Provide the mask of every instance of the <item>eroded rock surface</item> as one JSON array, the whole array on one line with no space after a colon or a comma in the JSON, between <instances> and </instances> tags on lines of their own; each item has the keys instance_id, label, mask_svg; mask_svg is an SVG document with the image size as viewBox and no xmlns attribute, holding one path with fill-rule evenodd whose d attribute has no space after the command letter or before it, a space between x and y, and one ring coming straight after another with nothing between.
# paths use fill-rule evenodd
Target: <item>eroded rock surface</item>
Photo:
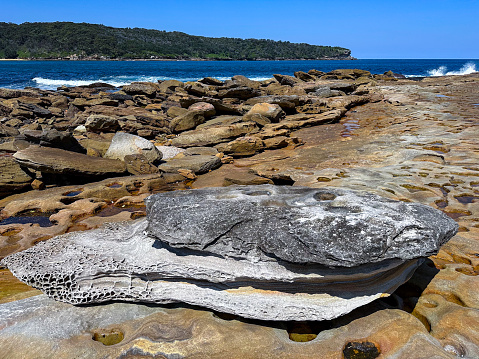
<instances>
[{"instance_id":1,"label":"eroded rock surface","mask_svg":"<svg viewBox=\"0 0 479 359\"><path fill-rule=\"evenodd\" d=\"M162 303L184 302L246 317L265 320L323 320L335 318L392 292L410 277L421 261L417 259L406 261L397 259L351 268L329 269L323 266L301 266L273 261L255 261L230 259L162 248L161 243L145 234L147 221L140 220L130 225L112 224L97 230L67 234L39 244L25 251L6 257L0 264L8 267L12 273L26 283L41 290L54 299L74 304L99 303L114 300Z\"/></svg>"},{"instance_id":2,"label":"eroded rock surface","mask_svg":"<svg viewBox=\"0 0 479 359\"><path fill-rule=\"evenodd\" d=\"M264 185L240 187L216 188L166 193L151 196L146 201L150 234L174 247L183 247L227 257L267 260L268 256L295 263L317 263L330 266L342 266L351 267L392 258L410 259L432 255L457 232L457 224L441 212L420 204L398 202L367 194L335 188L318 189Z\"/></svg>"}]
</instances>

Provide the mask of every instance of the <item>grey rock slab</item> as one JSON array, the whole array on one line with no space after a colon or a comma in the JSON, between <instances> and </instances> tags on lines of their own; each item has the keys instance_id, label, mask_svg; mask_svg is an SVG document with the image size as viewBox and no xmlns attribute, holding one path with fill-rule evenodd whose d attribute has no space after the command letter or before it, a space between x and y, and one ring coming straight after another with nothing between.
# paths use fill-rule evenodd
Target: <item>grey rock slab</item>
<instances>
[{"instance_id":1,"label":"grey rock slab","mask_svg":"<svg viewBox=\"0 0 479 359\"><path fill-rule=\"evenodd\" d=\"M328 266L341 266L350 267L396 258L405 260L432 255L457 232L458 226L456 222L438 210L421 204L394 201L374 195L337 188L316 189L303 187L285 187L265 185L239 187L213 188L156 194L146 199L149 234L173 247L190 249L222 256L255 260L266 260L269 256L292 263L317 263Z\"/></svg>"},{"instance_id":2,"label":"grey rock slab","mask_svg":"<svg viewBox=\"0 0 479 359\"><path fill-rule=\"evenodd\" d=\"M152 163L156 162L162 159L162 153L155 147L153 143L142 137L122 132L117 132L113 138L111 143L104 157L106 158L124 160L125 155L134 155L139 154L143 155Z\"/></svg>"},{"instance_id":3,"label":"grey rock slab","mask_svg":"<svg viewBox=\"0 0 479 359\"><path fill-rule=\"evenodd\" d=\"M185 149L173 146L156 146L156 147L162 154L162 160L167 160L176 156L176 155L185 151Z\"/></svg>"},{"instance_id":4,"label":"grey rock slab","mask_svg":"<svg viewBox=\"0 0 479 359\"><path fill-rule=\"evenodd\" d=\"M140 302L152 302L161 304L179 302L200 306L245 317L267 320L323 320L335 318L392 292L410 277L422 260L391 260L350 268L329 268L319 265L307 266L277 262L274 258L267 261L254 261L192 253L188 250L174 250L146 234L147 221L143 219L134 222L110 224L96 230L70 233L40 243L24 251L8 256L0 262L22 281L43 291L51 298L73 304L101 303L113 300Z\"/></svg>"}]
</instances>

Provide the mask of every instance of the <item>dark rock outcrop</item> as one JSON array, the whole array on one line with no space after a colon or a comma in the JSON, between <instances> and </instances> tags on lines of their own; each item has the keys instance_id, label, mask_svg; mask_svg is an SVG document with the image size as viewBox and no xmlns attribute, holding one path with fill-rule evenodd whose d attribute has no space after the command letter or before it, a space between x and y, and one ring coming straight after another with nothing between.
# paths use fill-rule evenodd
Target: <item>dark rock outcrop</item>
<instances>
[{"instance_id":1,"label":"dark rock outcrop","mask_svg":"<svg viewBox=\"0 0 479 359\"><path fill-rule=\"evenodd\" d=\"M251 260L267 260L270 256L286 261L296 263L318 263L323 265L352 267L397 258L405 260L432 255L457 232L458 226L453 220L437 210L420 204L398 202L371 195L336 188L320 189L266 186L256 187L252 186L241 188L215 188L154 195L146 199L150 235L173 246L206 252L226 257L243 258Z\"/></svg>"}]
</instances>

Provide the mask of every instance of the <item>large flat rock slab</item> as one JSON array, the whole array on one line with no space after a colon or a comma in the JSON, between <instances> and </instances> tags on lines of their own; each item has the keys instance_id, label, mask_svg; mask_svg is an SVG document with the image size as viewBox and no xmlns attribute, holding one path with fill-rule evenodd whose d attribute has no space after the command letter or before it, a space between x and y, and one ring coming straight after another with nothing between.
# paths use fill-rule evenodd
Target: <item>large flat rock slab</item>
<instances>
[{"instance_id":1,"label":"large flat rock slab","mask_svg":"<svg viewBox=\"0 0 479 359\"><path fill-rule=\"evenodd\" d=\"M458 226L453 220L437 210L420 204L395 201L370 194L337 188L312 189L312 188L264 185L256 186L213 188L157 194L146 199L149 234L175 248L185 248L227 257L247 259L255 261L274 258L293 263L316 263L324 265L352 267L393 258L405 260L432 255L457 232Z\"/></svg>"},{"instance_id":2,"label":"large flat rock slab","mask_svg":"<svg viewBox=\"0 0 479 359\"><path fill-rule=\"evenodd\" d=\"M119 160L115 160L89 156L78 153L55 148L42 147L38 146L31 146L26 149L16 152L14 157L18 163L22 166L47 173L76 175L89 176L112 176L125 173L126 169L125 163Z\"/></svg>"},{"instance_id":3,"label":"large flat rock slab","mask_svg":"<svg viewBox=\"0 0 479 359\"><path fill-rule=\"evenodd\" d=\"M267 261L255 262L202 254L197 255L181 250L173 251L166 248L154 238L147 236L145 230L148 222L139 220L131 224L110 224L100 229L84 232L69 233L41 243L29 249L6 257L0 264L7 266L12 273L26 283L45 292L51 298L73 304L101 303L115 300L135 302L149 302L162 304L180 302L238 315L242 317L266 320L328 320L346 314L356 308L388 295L409 278L422 260L391 260L350 268L329 268L319 265L307 266Z\"/></svg>"}]
</instances>

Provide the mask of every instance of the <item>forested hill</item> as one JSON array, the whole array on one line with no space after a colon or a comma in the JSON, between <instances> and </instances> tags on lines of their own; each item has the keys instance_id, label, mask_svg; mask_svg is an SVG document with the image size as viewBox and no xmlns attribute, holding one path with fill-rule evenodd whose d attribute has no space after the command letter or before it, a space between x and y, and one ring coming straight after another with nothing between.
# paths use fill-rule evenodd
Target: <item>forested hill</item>
<instances>
[{"instance_id":1,"label":"forested hill","mask_svg":"<svg viewBox=\"0 0 479 359\"><path fill-rule=\"evenodd\" d=\"M0 23L0 58L16 58L55 59L59 58L86 59L104 58L109 59L153 59L157 58L172 59L205 59L234 60L281 59L345 59L350 57L351 50L339 47L320 46L268 40L229 38L217 38L194 36L179 32L170 32L137 28L114 28L96 24L63 22L52 23L24 23L19 25L10 23Z\"/></svg>"}]
</instances>

